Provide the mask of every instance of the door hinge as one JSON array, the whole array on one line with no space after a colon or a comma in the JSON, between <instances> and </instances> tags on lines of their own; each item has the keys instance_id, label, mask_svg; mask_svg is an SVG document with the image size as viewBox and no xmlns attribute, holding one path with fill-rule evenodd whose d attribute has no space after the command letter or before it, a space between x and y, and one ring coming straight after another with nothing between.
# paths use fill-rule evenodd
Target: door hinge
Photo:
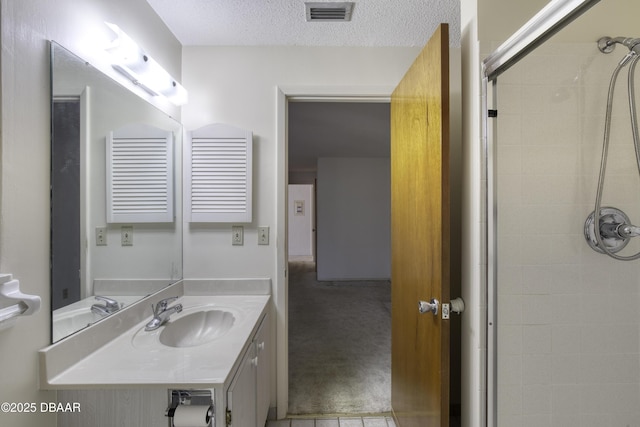
<instances>
[{"instance_id":1,"label":"door hinge","mask_svg":"<svg viewBox=\"0 0 640 427\"><path fill-rule=\"evenodd\" d=\"M498 110L496 109L489 109L488 112L488 117L493 118L498 116Z\"/></svg>"},{"instance_id":2,"label":"door hinge","mask_svg":"<svg viewBox=\"0 0 640 427\"><path fill-rule=\"evenodd\" d=\"M226 411L226 424L227 426L231 425L232 421L232 414L231 410L227 408Z\"/></svg>"}]
</instances>

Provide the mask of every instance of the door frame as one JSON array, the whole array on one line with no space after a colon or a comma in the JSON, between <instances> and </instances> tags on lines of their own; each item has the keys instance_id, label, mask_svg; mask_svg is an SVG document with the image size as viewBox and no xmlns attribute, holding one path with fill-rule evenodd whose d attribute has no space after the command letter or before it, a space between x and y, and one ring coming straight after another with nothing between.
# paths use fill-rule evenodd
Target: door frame
<instances>
[{"instance_id":1,"label":"door frame","mask_svg":"<svg viewBox=\"0 0 640 427\"><path fill-rule=\"evenodd\" d=\"M288 221L287 217L288 159L288 103L292 101L335 102L390 102L394 86L384 86L276 86L276 101L277 185L276 196L277 210L276 239L277 253L276 276L274 286L274 303L277 311L275 316L276 344L276 407L278 420L286 417L288 410L288 264L287 231Z\"/></svg>"}]
</instances>

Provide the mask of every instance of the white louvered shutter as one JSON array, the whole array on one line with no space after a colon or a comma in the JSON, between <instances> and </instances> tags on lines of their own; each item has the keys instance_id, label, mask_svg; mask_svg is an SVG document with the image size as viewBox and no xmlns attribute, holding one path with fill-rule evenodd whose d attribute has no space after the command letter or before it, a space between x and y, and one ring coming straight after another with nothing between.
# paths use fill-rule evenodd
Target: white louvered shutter
<instances>
[{"instance_id":1,"label":"white louvered shutter","mask_svg":"<svg viewBox=\"0 0 640 427\"><path fill-rule=\"evenodd\" d=\"M188 188L187 201L189 208L190 222L252 222L252 132L223 124L212 124L190 132L187 137L188 155L187 174Z\"/></svg>"},{"instance_id":2,"label":"white louvered shutter","mask_svg":"<svg viewBox=\"0 0 640 427\"><path fill-rule=\"evenodd\" d=\"M173 136L172 132L146 125L131 125L111 132L107 138L107 223L165 223L174 221L173 154Z\"/></svg>"}]
</instances>

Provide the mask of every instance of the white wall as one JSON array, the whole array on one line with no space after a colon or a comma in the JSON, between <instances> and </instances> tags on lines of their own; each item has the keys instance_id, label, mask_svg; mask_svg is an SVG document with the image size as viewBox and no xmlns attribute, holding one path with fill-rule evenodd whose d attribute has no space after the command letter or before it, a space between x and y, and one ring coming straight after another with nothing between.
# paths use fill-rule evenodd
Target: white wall
<instances>
[{"instance_id":1,"label":"white wall","mask_svg":"<svg viewBox=\"0 0 640 427\"><path fill-rule=\"evenodd\" d=\"M181 179L182 131L181 124L125 87L120 85L84 61L56 45L54 50L53 93L56 97L82 97L83 112L86 116L81 125L81 142L80 155L82 159L81 176L83 183L81 187L81 240L87 242L82 247L82 269L83 297L93 296L93 279L162 279L166 281L182 277L182 220ZM106 224L106 139L109 132L133 123L144 123L169 131L173 134L175 158L173 168L175 172L174 213L176 220L165 223L134 224L134 246L121 247L121 224ZM95 227L107 227L107 246L97 246L95 242ZM59 193L64 192L64 188L55 188ZM145 295L146 290L140 289L141 295Z\"/></svg>"},{"instance_id":2,"label":"white wall","mask_svg":"<svg viewBox=\"0 0 640 427\"><path fill-rule=\"evenodd\" d=\"M254 218L252 223L245 225L245 246L231 246L231 225L191 226L186 223L184 241L185 277L275 277L277 240L273 239L270 246L257 246L257 226L270 226L276 236L276 217L278 207L276 203L278 157L275 110L276 104L276 86L309 87L310 93L318 86L344 87L346 91L355 87L387 86L393 88L417 53L415 48L321 48L292 47L184 47L184 85L199 88L190 94L190 102L183 108L183 123L188 131L213 122L222 122L252 130L254 134Z\"/></svg>"},{"instance_id":3,"label":"white wall","mask_svg":"<svg viewBox=\"0 0 640 427\"><path fill-rule=\"evenodd\" d=\"M183 120L186 130L195 129L211 122L222 122L253 130L254 137L254 221L245 226L245 246L231 246L231 226L185 226L184 247L184 266L185 278L215 277L268 277L273 279L273 300L275 304L274 329L277 333L277 395L279 416L286 415L287 384L288 380L286 318L286 259L284 255L286 228L284 220L286 209L286 97L296 95L385 94L389 96L418 53L420 48L336 48L314 47L184 47L183 74L185 87L197 87L199 91L190 93L190 102L183 108ZM270 226L272 231L271 244L267 246L257 246L257 226Z\"/></svg>"},{"instance_id":4,"label":"white wall","mask_svg":"<svg viewBox=\"0 0 640 427\"><path fill-rule=\"evenodd\" d=\"M302 184L290 184L288 187L289 191L288 196L288 252L289 256L293 256L314 257L315 244L314 239L315 232L314 227L315 208L314 203L314 186ZM301 202L301 210L296 202Z\"/></svg>"},{"instance_id":5,"label":"white wall","mask_svg":"<svg viewBox=\"0 0 640 427\"><path fill-rule=\"evenodd\" d=\"M482 255L484 249L482 236L484 219L482 163L482 147L480 123L480 102L481 98L480 83L480 56L478 36L478 0L461 0L462 62L462 161L461 258L461 295L465 302L465 311L461 318L461 421L463 427L484 427L486 388L483 372L486 360L486 348L484 320L486 315L485 280L485 259Z\"/></svg>"},{"instance_id":6,"label":"white wall","mask_svg":"<svg viewBox=\"0 0 640 427\"><path fill-rule=\"evenodd\" d=\"M388 158L318 158L317 205L317 272L318 280L334 280L387 279L391 278L390 207L390 162Z\"/></svg>"},{"instance_id":7,"label":"white wall","mask_svg":"<svg viewBox=\"0 0 640 427\"><path fill-rule=\"evenodd\" d=\"M178 123L170 120L156 109L147 105L142 101L138 103L129 102L118 92L115 96L113 87L91 87L88 130L90 134L88 157L89 178L87 231L91 264L89 270L91 279L163 279L170 280L182 277L182 179L182 129ZM146 124L172 133L174 138L174 164L173 169L175 174L174 209L175 221L164 223L107 224L106 215L106 139L110 132L131 124ZM123 225L133 225L133 245L125 247L121 246L121 229ZM107 246L95 246L95 227L107 227ZM88 283L91 290L92 282Z\"/></svg>"},{"instance_id":8,"label":"white wall","mask_svg":"<svg viewBox=\"0 0 640 427\"><path fill-rule=\"evenodd\" d=\"M45 1L37 0L1 0L1 62L2 72L1 100L0 250L0 271L14 274L20 281L24 292L41 295L43 308L33 317L21 319L11 328L0 332L0 364L3 368L0 402L30 402L55 401L55 393L38 391L37 372L37 351L50 343L49 255L49 171L50 167L49 48L47 40L53 39L96 64L104 61L100 47L110 36L104 24L105 20L116 23L144 46L151 55L179 79L181 47L144 0L88 0L80 2L72 0ZM0 424L19 427L56 426L55 414L11 414L1 413ZM111 73L110 67L104 66Z\"/></svg>"}]
</instances>

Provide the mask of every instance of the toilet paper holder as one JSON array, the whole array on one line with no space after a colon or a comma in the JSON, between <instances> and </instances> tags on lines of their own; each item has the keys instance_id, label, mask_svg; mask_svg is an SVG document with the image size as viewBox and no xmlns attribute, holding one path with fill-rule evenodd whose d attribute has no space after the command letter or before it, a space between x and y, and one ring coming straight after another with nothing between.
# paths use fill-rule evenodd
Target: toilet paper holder
<instances>
[{"instance_id":1,"label":"toilet paper holder","mask_svg":"<svg viewBox=\"0 0 640 427\"><path fill-rule=\"evenodd\" d=\"M169 401L169 405L165 412L165 416L169 418L169 427L174 427L173 419L179 406L210 406L212 414L209 425L213 427L215 423L213 415L214 411L213 410L214 405L211 390L170 390Z\"/></svg>"}]
</instances>

